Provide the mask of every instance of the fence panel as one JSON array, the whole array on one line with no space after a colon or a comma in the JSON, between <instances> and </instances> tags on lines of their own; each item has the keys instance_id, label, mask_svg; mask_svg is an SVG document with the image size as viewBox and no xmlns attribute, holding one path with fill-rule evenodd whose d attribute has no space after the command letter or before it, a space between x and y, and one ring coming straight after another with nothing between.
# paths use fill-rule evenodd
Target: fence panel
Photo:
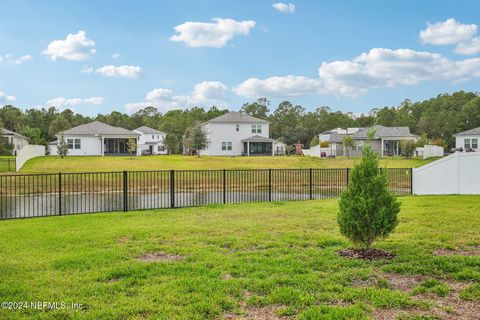
<instances>
[{"instance_id":1,"label":"fence panel","mask_svg":"<svg viewBox=\"0 0 480 320\"><path fill-rule=\"evenodd\" d=\"M16 159L14 158L0 158L0 172L16 172Z\"/></svg>"},{"instance_id":2,"label":"fence panel","mask_svg":"<svg viewBox=\"0 0 480 320\"><path fill-rule=\"evenodd\" d=\"M8 219L85 213L197 206L212 204L281 201L291 201L338 197L347 186L351 177L351 169L243 169L239 170L205 170L106 172L78 173L0 175L0 219ZM389 182L389 190L400 195L412 194L412 169L385 169Z\"/></svg>"}]
</instances>

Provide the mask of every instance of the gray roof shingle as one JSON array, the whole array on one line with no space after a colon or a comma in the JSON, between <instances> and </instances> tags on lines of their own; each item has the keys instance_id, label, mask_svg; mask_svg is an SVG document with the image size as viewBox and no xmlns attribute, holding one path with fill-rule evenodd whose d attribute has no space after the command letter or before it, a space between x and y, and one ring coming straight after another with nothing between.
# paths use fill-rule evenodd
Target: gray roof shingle
<instances>
[{"instance_id":1,"label":"gray roof shingle","mask_svg":"<svg viewBox=\"0 0 480 320\"><path fill-rule=\"evenodd\" d=\"M207 123L270 123L269 121L257 118L254 117L249 115L238 112L229 112L220 116L207 121Z\"/></svg>"},{"instance_id":2,"label":"gray roof shingle","mask_svg":"<svg viewBox=\"0 0 480 320\"><path fill-rule=\"evenodd\" d=\"M133 130L135 131L139 131L145 134L166 134L163 132L146 126L142 126Z\"/></svg>"},{"instance_id":3,"label":"gray roof shingle","mask_svg":"<svg viewBox=\"0 0 480 320\"><path fill-rule=\"evenodd\" d=\"M276 140L274 139L269 138L257 135L241 140L243 142L276 142Z\"/></svg>"},{"instance_id":4,"label":"gray roof shingle","mask_svg":"<svg viewBox=\"0 0 480 320\"><path fill-rule=\"evenodd\" d=\"M97 134L104 135L122 135L139 136L139 134L126 129L119 127L115 127L98 121L95 121L82 125L63 131L63 135L99 135ZM57 134L61 134L61 132Z\"/></svg>"},{"instance_id":5,"label":"gray roof shingle","mask_svg":"<svg viewBox=\"0 0 480 320\"><path fill-rule=\"evenodd\" d=\"M374 137L376 139L391 137L398 137L396 138L405 137L410 137L414 138L418 136L411 133L409 127L387 127L380 125L376 125L375 128L376 129ZM364 128L351 135L353 139L367 139L368 137L369 128Z\"/></svg>"},{"instance_id":6,"label":"gray roof shingle","mask_svg":"<svg viewBox=\"0 0 480 320\"><path fill-rule=\"evenodd\" d=\"M13 135L17 136L22 137L28 140L28 138L22 135L12 131L4 128L0 128L1 133L4 135Z\"/></svg>"},{"instance_id":7,"label":"gray roof shingle","mask_svg":"<svg viewBox=\"0 0 480 320\"><path fill-rule=\"evenodd\" d=\"M469 130L454 134L454 136L463 135L480 135L480 127L476 128L474 128Z\"/></svg>"}]
</instances>

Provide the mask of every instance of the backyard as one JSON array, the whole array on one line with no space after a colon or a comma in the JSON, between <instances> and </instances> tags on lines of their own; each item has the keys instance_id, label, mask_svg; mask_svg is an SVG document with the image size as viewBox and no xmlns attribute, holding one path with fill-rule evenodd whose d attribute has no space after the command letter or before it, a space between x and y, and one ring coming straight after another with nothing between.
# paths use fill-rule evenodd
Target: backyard
<instances>
[{"instance_id":1,"label":"backyard","mask_svg":"<svg viewBox=\"0 0 480 320\"><path fill-rule=\"evenodd\" d=\"M344 157L322 159L314 157L300 157L296 156L276 157L202 157L174 155L166 156L117 157L83 156L61 158L52 156L34 158L27 162L21 170L22 173L80 172L91 172L133 170L168 170L172 169L183 170L220 169L273 168L345 168L352 167L355 162L360 160L360 157L348 159ZM417 158L412 159L396 158L381 159L381 166L392 168L402 168L419 167L436 159L434 158L425 160Z\"/></svg>"},{"instance_id":2,"label":"backyard","mask_svg":"<svg viewBox=\"0 0 480 320\"><path fill-rule=\"evenodd\" d=\"M398 316L402 319L474 319L480 309L480 214L480 196L409 196L401 198L403 205L399 218L400 222L394 234L376 247L395 253L395 259L370 262L338 257L337 251L351 246L339 233L336 221L337 199L300 202L229 205L216 205L207 207L82 215L6 221L0 221L0 300L8 302L35 301L66 303L69 308L62 310L37 310L30 308L19 310L0 309L0 318L75 319L148 318L177 319L394 319Z\"/></svg>"}]
</instances>

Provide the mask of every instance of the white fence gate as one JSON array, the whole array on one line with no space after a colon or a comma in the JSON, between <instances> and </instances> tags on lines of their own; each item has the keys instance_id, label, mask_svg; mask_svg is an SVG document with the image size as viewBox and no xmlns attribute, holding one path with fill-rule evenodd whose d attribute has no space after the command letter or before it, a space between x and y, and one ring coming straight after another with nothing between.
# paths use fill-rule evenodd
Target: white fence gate
<instances>
[{"instance_id":1,"label":"white fence gate","mask_svg":"<svg viewBox=\"0 0 480 320\"><path fill-rule=\"evenodd\" d=\"M419 168L413 169L413 194L424 195L449 194L480 194L480 152L464 153L457 152L444 158L437 160Z\"/></svg>"}]
</instances>

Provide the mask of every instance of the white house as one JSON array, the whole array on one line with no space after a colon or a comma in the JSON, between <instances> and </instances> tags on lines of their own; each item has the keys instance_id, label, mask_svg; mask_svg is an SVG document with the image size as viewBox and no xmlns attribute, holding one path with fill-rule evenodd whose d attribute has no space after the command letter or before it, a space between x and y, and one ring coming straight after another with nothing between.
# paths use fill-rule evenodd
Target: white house
<instances>
[{"instance_id":1,"label":"white house","mask_svg":"<svg viewBox=\"0 0 480 320\"><path fill-rule=\"evenodd\" d=\"M462 148L463 150L467 149L471 149L475 151L480 151L479 149L480 133L480 127L458 133L454 135L456 142L456 148Z\"/></svg>"},{"instance_id":2,"label":"white house","mask_svg":"<svg viewBox=\"0 0 480 320\"><path fill-rule=\"evenodd\" d=\"M143 126L133 130L133 132L137 133L140 135L137 142L137 154L141 156L141 152L145 150L149 150L151 154L166 154L167 152L164 144L164 140L167 133L145 126Z\"/></svg>"},{"instance_id":3,"label":"white house","mask_svg":"<svg viewBox=\"0 0 480 320\"><path fill-rule=\"evenodd\" d=\"M411 133L408 127L387 127L380 125L374 125L375 133L370 142L371 148L382 156L397 156L401 155L401 141L408 140L415 141L419 137ZM368 135L370 128L350 128L344 129L338 128L318 134L320 142L328 142L329 146L330 154L335 155L345 155L346 151L343 145L343 139L346 135L352 137L354 144L353 150L349 150L349 155L354 156L361 156L363 147L369 140Z\"/></svg>"},{"instance_id":4,"label":"white house","mask_svg":"<svg viewBox=\"0 0 480 320\"><path fill-rule=\"evenodd\" d=\"M239 156L243 155L250 156L264 156L285 155L285 144L279 141L269 138L269 126L270 122L268 121L237 112L229 112L220 116L210 120L200 125L206 133L209 145L206 149L201 151L201 155L220 156Z\"/></svg>"},{"instance_id":5,"label":"white house","mask_svg":"<svg viewBox=\"0 0 480 320\"><path fill-rule=\"evenodd\" d=\"M128 139L135 139L135 143L141 134L122 128L113 126L97 121L75 127L56 134L57 141L51 142L49 145L51 155L57 155L57 142L63 133L66 142L68 146L68 155L78 156L89 155L109 156L110 155L129 155L127 145Z\"/></svg>"},{"instance_id":6,"label":"white house","mask_svg":"<svg viewBox=\"0 0 480 320\"><path fill-rule=\"evenodd\" d=\"M0 128L2 136L7 139L9 143L13 146L12 154L15 155L25 146L29 144L29 142L28 138L22 135L6 129L2 128Z\"/></svg>"}]
</instances>

